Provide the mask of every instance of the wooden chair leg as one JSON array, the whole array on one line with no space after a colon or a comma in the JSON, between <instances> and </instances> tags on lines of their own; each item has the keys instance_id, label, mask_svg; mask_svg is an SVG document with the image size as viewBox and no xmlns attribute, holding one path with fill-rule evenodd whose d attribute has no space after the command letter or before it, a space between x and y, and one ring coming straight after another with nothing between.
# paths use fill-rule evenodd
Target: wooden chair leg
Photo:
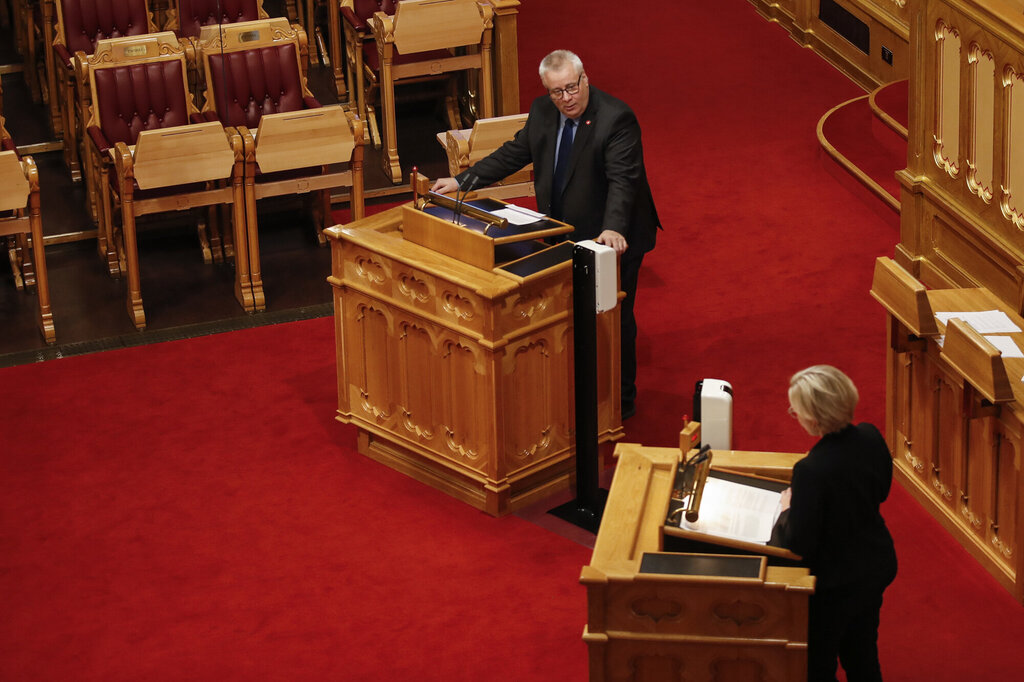
<instances>
[{"instance_id":1,"label":"wooden chair leg","mask_svg":"<svg viewBox=\"0 0 1024 682\"><path fill-rule=\"evenodd\" d=\"M12 235L5 238L5 243L16 290L20 291L24 290L25 284L23 280L21 263L22 259L21 246L15 236Z\"/></svg>"},{"instance_id":2,"label":"wooden chair leg","mask_svg":"<svg viewBox=\"0 0 1024 682\"><path fill-rule=\"evenodd\" d=\"M350 190L350 220L354 221L362 219L365 214L364 181L363 174L363 146L357 145L353 153L351 161L351 170L352 184Z\"/></svg>"},{"instance_id":3,"label":"wooden chair leg","mask_svg":"<svg viewBox=\"0 0 1024 682\"><path fill-rule=\"evenodd\" d=\"M44 242L40 209L39 196L37 192L30 197L29 216L32 242L31 249L35 273L35 284L39 309L38 324L46 343L51 344L55 342L55 330L50 301L47 266L45 261Z\"/></svg>"},{"instance_id":4,"label":"wooden chair leg","mask_svg":"<svg viewBox=\"0 0 1024 682\"><path fill-rule=\"evenodd\" d=\"M47 85L48 108L50 113L51 127L53 134L59 139L63 139L62 115L61 110L61 98L58 92L58 78L56 56L52 47L54 38L53 26L54 16L54 6L52 2L43 2L43 16L42 21L44 57Z\"/></svg>"},{"instance_id":5,"label":"wooden chair leg","mask_svg":"<svg viewBox=\"0 0 1024 682\"><path fill-rule=\"evenodd\" d=\"M344 51L342 43L344 39L340 24L340 5L339 0L327 0L329 29L329 44L331 66L334 76L335 88L338 102L349 102L349 94L346 89L345 73L346 69L345 64L347 60L343 60Z\"/></svg>"},{"instance_id":6,"label":"wooden chair leg","mask_svg":"<svg viewBox=\"0 0 1024 682\"><path fill-rule=\"evenodd\" d=\"M17 279L20 279L21 284L18 289L30 289L36 285L36 277L33 259L31 257L31 249L28 232L14 235L14 242L15 246L13 255L12 266L16 266L18 273Z\"/></svg>"},{"instance_id":7,"label":"wooden chair leg","mask_svg":"<svg viewBox=\"0 0 1024 682\"><path fill-rule=\"evenodd\" d=\"M113 197L114 191L108 180L108 167L94 154L94 160L97 164L94 173L98 187L99 197L99 220L97 232L97 248L98 254L106 266L110 277L120 277L123 271L115 237L114 221L115 209Z\"/></svg>"},{"instance_id":8,"label":"wooden chair leg","mask_svg":"<svg viewBox=\"0 0 1024 682\"><path fill-rule=\"evenodd\" d=\"M356 80L356 93L359 118L365 122L373 121L373 112L369 111L369 106L367 102L373 100L368 97L362 50L361 46L357 45L354 48L354 60L353 69ZM375 148L379 148L380 144L379 134L374 138L369 125L364 131L364 141L372 143ZM377 126L373 125L374 131Z\"/></svg>"},{"instance_id":9,"label":"wooden chair leg","mask_svg":"<svg viewBox=\"0 0 1024 682\"><path fill-rule=\"evenodd\" d=\"M383 145L382 162L384 172L395 185L403 181L397 147L397 137L394 83L391 64L392 58L390 44L382 56L381 63L379 87L382 112L383 134Z\"/></svg>"},{"instance_id":10,"label":"wooden chair leg","mask_svg":"<svg viewBox=\"0 0 1024 682\"><path fill-rule=\"evenodd\" d=\"M23 75L28 86L33 103L41 103L41 91L38 74L37 63L37 44L35 28L34 11L26 2L22 7L21 17L15 17L15 22L19 22L22 28L19 32L19 37L23 32L24 52L24 71ZM48 50L48 45L43 47Z\"/></svg>"},{"instance_id":11,"label":"wooden chair leg","mask_svg":"<svg viewBox=\"0 0 1024 682\"><path fill-rule=\"evenodd\" d=\"M220 224L223 226L232 226L230 230L222 228L221 233L223 258L224 262L230 262L234 259L235 255L233 232L233 208L222 204L218 208Z\"/></svg>"},{"instance_id":12,"label":"wooden chair leg","mask_svg":"<svg viewBox=\"0 0 1024 682\"><path fill-rule=\"evenodd\" d=\"M244 186L245 200L240 197L236 200L235 210L233 214L234 234L236 246L236 274L240 266L245 268L251 295L251 311L262 311L266 309L265 297L262 279L256 202L255 197L255 183L251 173L247 173Z\"/></svg>"},{"instance_id":13,"label":"wooden chair leg","mask_svg":"<svg viewBox=\"0 0 1024 682\"><path fill-rule=\"evenodd\" d=\"M127 295L126 300L128 313L135 327L140 331L146 328L146 321L141 294L141 280L138 253L135 218L133 212L133 201L130 195L122 190L121 197L121 211L122 219L121 232L127 277Z\"/></svg>"},{"instance_id":14,"label":"wooden chair leg","mask_svg":"<svg viewBox=\"0 0 1024 682\"><path fill-rule=\"evenodd\" d=\"M197 236L201 250L203 260L204 264L209 265L213 263L214 259L211 246L210 231L211 231L210 220L211 216L207 210L196 215L190 213L194 218L196 226Z\"/></svg>"},{"instance_id":15,"label":"wooden chair leg","mask_svg":"<svg viewBox=\"0 0 1024 682\"><path fill-rule=\"evenodd\" d=\"M65 162L70 171L73 182L80 182L82 178L81 166L78 145L76 109L74 105L75 89L73 78L68 70L64 68L64 73L61 73L63 98L62 114L64 153Z\"/></svg>"},{"instance_id":16,"label":"wooden chair leg","mask_svg":"<svg viewBox=\"0 0 1024 682\"><path fill-rule=\"evenodd\" d=\"M208 241L213 263L224 263L223 237L222 239L224 222L222 219L222 212L219 206L212 205L206 208L208 231Z\"/></svg>"},{"instance_id":17,"label":"wooden chair leg","mask_svg":"<svg viewBox=\"0 0 1024 682\"><path fill-rule=\"evenodd\" d=\"M316 237L319 246L327 246L327 240L323 230L333 225L331 206L331 189L325 189L313 193L312 200L312 211Z\"/></svg>"}]
</instances>

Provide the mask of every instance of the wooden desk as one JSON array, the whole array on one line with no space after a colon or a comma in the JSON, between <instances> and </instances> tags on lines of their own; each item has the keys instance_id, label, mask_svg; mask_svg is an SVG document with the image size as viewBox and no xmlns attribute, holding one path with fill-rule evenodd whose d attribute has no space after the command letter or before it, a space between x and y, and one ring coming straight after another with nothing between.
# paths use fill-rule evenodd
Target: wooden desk
<instances>
[{"instance_id":1,"label":"wooden desk","mask_svg":"<svg viewBox=\"0 0 1024 682\"><path fill-rule=\"evenodd\" d=\"M332 284L334 288L339 396L337 420L359 426L359 451L493 515L505 514L568 487L575 472L573 451L571 261L523 278L497 268L485 270L408 240L403 233L404 207L400 206L349 225L326 230L332 246ZM619 380L619 313L617 308L598 317L599 439L606 442L622 436Z\"/></svg>"},{"instance_id":2,"label":"wooden desk","mask_svg":"<svg viewBox=\"0 0 1024 682\"><path fill-rule=\"evenodd\" d=\"M764 556L737 557L706 554L676 554L663 551L665 522L681 450L620 443L615 449L619 460L590 564L584 567L580 578L588 593L588 619L583 638L588 646L591 681L633 680L638 682L676 679L725 682L754 679L797 681L806 680L807 606L815 581L805 568L770 566ZM764 461L767 467L780 468L798 456L786 454L773 461L774 453L736 453L732 461ZM650 564L660 562L689 574L669 574ZM733 571L732 561L745 563L751 572Z\"/></svg>"},{"instance_id":3,"label":"wooden desk","mask_svg":"<svg viewBox=\"0 0 1024 682\"><path fill-rule=\"evenodd\" d=\"M1024 359L1000 358L994 348L974 347L974 358L951 357L957 349L939 346L938 338L948 330L940 322L931 334L921 332L926 315L939 312L1000 310L1024 330L1024 320L988 290L980 288L926 291L927 305L919 303L916 317L910 305L901 305L899 296L886 295L877 268L873 292L889 313L887 364L887 439L894 458L896 478L993 575L1020 601L1024 596L1020 550L1024 543L1024 504L1020 470L1024 433ZM1024 349L1024 333L1005 334ZM993 378L991 355L995 355L995 374L1003 372L1003 382Z\"/></svg>"}]
</instances>

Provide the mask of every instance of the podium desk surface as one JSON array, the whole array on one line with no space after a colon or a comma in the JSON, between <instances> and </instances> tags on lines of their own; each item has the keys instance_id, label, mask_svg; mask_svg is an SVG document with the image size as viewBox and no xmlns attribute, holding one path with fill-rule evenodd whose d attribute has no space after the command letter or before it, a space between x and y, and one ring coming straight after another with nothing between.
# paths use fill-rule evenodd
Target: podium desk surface
<instances>
[{"instance_id":1,"label":"podium desk surface","mask_svg":"<svg viewBox=\"0 0 1024 682\"><path fill-rule=\"evenodd\" d=\"M520 284L510 276L494 270L486 270L467 264L428 248L406 240L402 233L403 208L412 204L404 204L360 220L358 227L335 226L324 230L328 237L337 241L346 241L376 253L386 253L389 258L467 288L486 298L498 298L516 289Z\"/></svg>"},{"instance_id":2,"label":"podium desk surface","mask_svg":"<svg viewBox=\"0 0 1024 682\"><path fill-rule=\"evenodd\" d=\"M663 535L677 467L682 457L679 448L647 447L632 443L618 443L615 452L618 462L590 564L584 572L584 578L591 581L599 574L607 578L633 579L640 573L644 554L663 552ZM805 455L794 453L723 451L722 461L737 471L750 472L750 464L780 472ZM765 582L783 585L787 589L813 589L814 579L805 568L768 566ZM716 451L713 461L713 469L720 465Z\"/></svg>"}]
</instances>

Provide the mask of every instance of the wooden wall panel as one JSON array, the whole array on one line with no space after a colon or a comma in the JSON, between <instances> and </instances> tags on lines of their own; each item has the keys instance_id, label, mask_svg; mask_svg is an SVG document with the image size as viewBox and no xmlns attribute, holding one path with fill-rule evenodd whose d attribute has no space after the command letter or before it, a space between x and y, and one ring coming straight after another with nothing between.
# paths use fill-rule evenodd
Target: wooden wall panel
<instances>
[{"instance_id":1,"label":"wooden wall panel","mask_svg":"<svg viewBox=\"0 0 1024 682\"><path fill-rule=\"evenodd\" d=\"M870 36L870 44L867 54L854 46L849 40L819 18L821 0L749 0L759 13L784 27L798 43L814 50L866 90L870 90L882 84L906 78L910 64L909 41L909 30L913 0L834 0L842 9L867 26ZM883 59L883 47L891 53L891 63Z\"/></svg>"}]
</instances>

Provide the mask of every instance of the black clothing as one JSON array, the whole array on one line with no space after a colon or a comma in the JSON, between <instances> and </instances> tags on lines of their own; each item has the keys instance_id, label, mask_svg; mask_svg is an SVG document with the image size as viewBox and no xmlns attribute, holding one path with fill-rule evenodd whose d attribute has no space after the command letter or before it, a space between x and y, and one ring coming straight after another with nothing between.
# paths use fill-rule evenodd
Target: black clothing
<instances>
[{"instance_id":1,"label":"black clothing","mask_svg":"<svg viewBox=\"0 0 1024 682\"><path fill-rule=\"evenodd\" d=\"M559 111L547 94L535 99L524 127L510 140L456 178L461 183L473 174L481 185L493 184L532 163L538 209L573 226L575 230L570 236L573 241L595 239L606 229L618 232L625 237L628 247L620 262L621 288L627 294L621 308L621 385L623 406L632 405L636 397L636 359L635 344L637 329L633 308L639 271L644 253L653 249L660 224L644 166L640 127L632 110L624 102L590 86L588 106L578 120L559 201L553 201L552 194L556 171L556 147L561 119Z\"/></svg>"},{"instance_id":2,"label":"black clothing","mask_svg":"<svg viewBox=\"0 0 1024 682\"><path fill-rule=\"evenodd\" d=\"M850 682L881 679L877 658L877 627L883 592L896 576L897 560L891 536L879 511L889 492L892 479L892 458L882 436L874 426L864 423L825 435L793 469L791 506L777 521L771 544L781 545L800 555L817 579L815 595L811 596L809 642L809 681L835 680L835 661L838 654Z\"/></svg>"}]
</instances>

